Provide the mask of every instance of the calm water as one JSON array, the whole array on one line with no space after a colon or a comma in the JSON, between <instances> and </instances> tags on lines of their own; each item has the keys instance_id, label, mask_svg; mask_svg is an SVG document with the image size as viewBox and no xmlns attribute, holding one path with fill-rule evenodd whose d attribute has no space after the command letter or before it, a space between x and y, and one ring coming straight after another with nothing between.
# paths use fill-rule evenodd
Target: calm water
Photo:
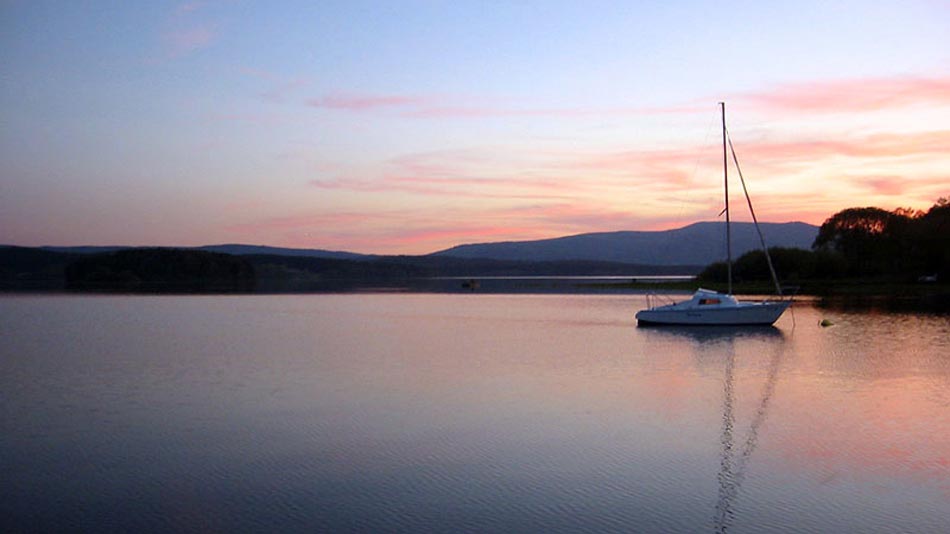
<instances>
[{"instance_id":1,"label":"calm water","mask_svg":"<svg viewBox=\"0 0 950 534\"><path fill-rule=\"evenodd\" d=\"M7 296L0 298L0 516L2 531L556 532L944 532L950 523L950 317L835 311L800 302L771 329L735 330L646 329L634 327L633 313L644 302L640 296L542 295L361 295L194 297ZM816 325L824 317L837 323L828 329Z\"/></svg>"}]
</instances>

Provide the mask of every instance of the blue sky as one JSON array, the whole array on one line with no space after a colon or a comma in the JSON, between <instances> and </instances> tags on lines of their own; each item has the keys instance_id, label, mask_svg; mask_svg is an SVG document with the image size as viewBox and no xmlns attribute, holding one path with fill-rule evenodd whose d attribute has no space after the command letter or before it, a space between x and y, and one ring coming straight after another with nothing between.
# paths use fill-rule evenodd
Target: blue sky
<instances>
[{"instance_id":1,"label":"blue sky","mask_svg":"<svg viewBox=\"0 0 950 534\"><path fill-rule=\"evenodd\" d=\"M731 131L763 220L820 222L838 210L857 205L925 208L950 192L950 36L950 5L946 2L653 3L617 2L35 2L0 0L0 98L4 119L0 128L0 242L21 245L86 244L179 245L237 242L389 253L421 253L465 242L540 238L592 231L666 228L714 218L718 212L717 101L728 100Z\"/></svg>"}]
</instances>

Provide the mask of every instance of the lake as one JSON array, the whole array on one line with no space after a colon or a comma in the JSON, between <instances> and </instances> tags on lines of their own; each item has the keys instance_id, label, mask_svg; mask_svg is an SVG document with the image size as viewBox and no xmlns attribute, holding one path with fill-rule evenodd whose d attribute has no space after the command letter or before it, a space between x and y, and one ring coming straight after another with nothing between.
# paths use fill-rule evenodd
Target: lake
<instances>
[{"instance_id":1,"label":"lake","mask_svg":"<svg viewBox=\"0 0 950 534\"><path fill-rule=\"evenodd\" d=\"M637 328L632 315L645 303L642 295L327 294L230 296L0 296L0 481L2 531L275 532L944 532L950 523L950 316L826 308L806 299L796 303L772 328Z\"/></svg>"}]
</instances>

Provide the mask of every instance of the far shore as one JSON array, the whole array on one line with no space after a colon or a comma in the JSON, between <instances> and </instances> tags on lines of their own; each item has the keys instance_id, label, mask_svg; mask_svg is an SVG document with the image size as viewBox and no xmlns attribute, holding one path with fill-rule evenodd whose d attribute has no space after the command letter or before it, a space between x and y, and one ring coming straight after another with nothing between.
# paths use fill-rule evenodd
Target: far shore
<instances>
[{"instance_id":1,"label":"far shore","mask_svg":"<svg viewBox=\"0 0 950 534\"><path fill-rule=\"evenodd\" d=\"M375 280L356 278L323 278L317 283L280 283L265 279L259 280L256 288L240 291L218 290L191 290L154 284L143 284L135 288L91 285L80 289L65 289L58 281L0 286L0 293L51 293L74 294L98 293L121 294L294 294L363 292L379 290L424 293L453 293L457 292L488 293L508 292L519 293L542 293L551 292L574 293L691 293L700 287L721 292L728 291L726 283L705 281L679 276L662 277L644 276L483 276L430 277ZM932 283L915 283L860 279L812 280L782 284L782 294L822 297L851 296L882 297L933 297L950 298L950 284L940 282ZM767 282L733 282L732 293L740 296L776 294L775 287Z\"/></svg>"}]
</instances>

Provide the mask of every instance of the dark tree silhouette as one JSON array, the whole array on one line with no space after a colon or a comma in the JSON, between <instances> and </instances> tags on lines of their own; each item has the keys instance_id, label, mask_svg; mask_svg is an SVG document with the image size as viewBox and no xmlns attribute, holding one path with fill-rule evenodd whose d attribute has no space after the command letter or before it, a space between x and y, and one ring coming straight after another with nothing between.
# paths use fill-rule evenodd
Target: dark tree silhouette
<instances>
[{"instance_id":1,"label":"dark tree silhouette","mask_svg":"<svg viewBox=\"0 0 950 534\"><path fill-rule=\"evenodd\" d=\"M942 197L926 212L904 208L888 211L874 207L850 208L836 213L822 224L811 251L788 249L769 249L780 280L792 282L810 279L864 278L873 277L884 281L905 282L923 280L950 281L950 198ZM766 281L769 277L764 255L760 250L742 255L733 265L734 278L739 281ZM726 276L725 263L716 263L708 267L699 276L701 281L724 281Z\"/></svg>"},{"instance_id":2,"label":"dark tree silhouette","mask_svg":"<svg viewBox=\"0 0 950 534\"><path fill-rule=\"evenodd\" d=\"M917 244L923 270L927 275L937 275L942 281L950 280L950 197L942 197L930 210L918 218L916 227L913 234Z\"/></svg>"},{"instance_id":3,"label":"dark tree silhouette","mask_svg":"<svg viewBox=\"0 0 950 534\"><path fill-rule=\"evenodd\" d=\"M887 274L897 271L903 261L902 241L905 237L910 218L902 212L891 212L875 207L851 208L838 212L822 224L813 247L820 250L833 250L842 254L848 263L850 275L858 276Z\"/></svg>"},{"instance_id":4,"label":"dark tree silhouette","mask_svg":"<svg viewBox=\"0 0 950 534\"><path fill-rule=\"evenodd\" d=\"M124 250L110 253L85 256L68 265L65 271L67 289L84 290L152 292L240 292L253 290L255 283L254 269L245 259L227 254L190 250L152 248Z\"/></svg>"}]
</instances>

